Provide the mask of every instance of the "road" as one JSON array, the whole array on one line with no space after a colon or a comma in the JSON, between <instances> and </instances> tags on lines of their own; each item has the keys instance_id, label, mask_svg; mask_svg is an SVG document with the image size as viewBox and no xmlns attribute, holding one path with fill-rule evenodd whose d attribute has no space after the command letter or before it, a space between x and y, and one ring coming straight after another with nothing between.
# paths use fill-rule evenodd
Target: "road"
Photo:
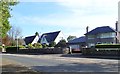
<instances>
[{"instance_id":1,"label":"road","mask_svg":"<svg viewBox=\"0 0 120 74\"><path fill-rule=\"evenodd\" d=\"M2 56L2 58L13 60L17 62L22 64L23 65L31 68L37 71L48 72L118 72L118 60L108 59L99 59L91 58L75 57L77 58L73 57L61 57L61 56L56 54L52 55L53 54L49 55L22 55L18 54L20 55L16 54L1 54Z\"/></svg>"}]
</instances>

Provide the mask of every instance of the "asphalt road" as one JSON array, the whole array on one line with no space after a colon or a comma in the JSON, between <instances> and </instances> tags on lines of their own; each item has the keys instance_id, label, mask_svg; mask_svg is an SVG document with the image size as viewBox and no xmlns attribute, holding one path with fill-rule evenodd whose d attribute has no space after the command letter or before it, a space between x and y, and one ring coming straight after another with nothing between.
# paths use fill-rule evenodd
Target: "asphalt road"
<instances>
[{"instance_id":1,"label":"asphalt road","mask_svg":"<svg viewBox=\"0 0 120 74\"><path fill-rule=\"evenodd\" d=\"M1 54L2 56L2 58L13 60L20 63L25 66L29 67L37 71L48 72L118 72L118 60L108 59L98 59L84 58L76 57L78 58L72 57L61 57L57 55L26 55L10 54Z\"/></svg>"}]
</instances>

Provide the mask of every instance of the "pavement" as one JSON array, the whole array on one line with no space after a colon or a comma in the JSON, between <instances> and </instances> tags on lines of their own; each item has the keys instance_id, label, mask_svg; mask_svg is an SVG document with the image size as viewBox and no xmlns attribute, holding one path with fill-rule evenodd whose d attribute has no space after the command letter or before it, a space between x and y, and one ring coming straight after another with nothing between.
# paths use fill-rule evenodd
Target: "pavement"
<instances>
[{"instance_id":1,"label":"pavement","mask_svg":"<svg viewBox=\"0 0 120 74\"><path fill-rule=\"evenodd\" d=\"M23 65L28 67L36 71L45 72L118 72L119 68L118 69L119 65L119 60L115 59L106 59L92 58L88 58L84 57L79 54L66 55L60 54L53 54L37 55L31 55L15 54L2 54L2 58L10 59L20 63Z\"/></svg>"},{"instance_id":2,"label":"pavement","mask_svg":"<svg viewBox=\"0 0 120 74\"><path fill-rule=\"evenodd\" d=\"M21 74L26 73L36 73L38 72L34 70L29 67L27 67L20 63L9 59L2 58L2 65L0 65L1 68L2 66L2 70L0 72L3 74L20 74L23 73ZM0 63L1 63L1 62L0 61Z\"/></svg>"}]
</instances>

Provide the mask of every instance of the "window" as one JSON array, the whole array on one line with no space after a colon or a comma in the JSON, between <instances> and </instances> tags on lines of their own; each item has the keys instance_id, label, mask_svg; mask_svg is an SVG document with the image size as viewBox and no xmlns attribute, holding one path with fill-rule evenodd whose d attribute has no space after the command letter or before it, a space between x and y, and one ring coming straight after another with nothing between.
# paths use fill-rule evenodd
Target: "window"
<instances>
[{"instance_id":1,"label":"window","mask_svg":"<svg viewBox=\"0 0 120 74\"><path fill-rule=\"evenodd\" d=\"M47 43L47 41L44 35L41 40L41 43Z\"/></svg>"},{"instance_id":2,"label":"window","mask_svg":"<svg viewBox=\"0 0 120 74\"><path fill-rule=\"evenodd\" d=\"M93 43L88 43L88 45L89 47L94 46L96 45Z\"/></svg>"},{"instance_id":3,"label":"window","mask_svg":"<svg viewBox=\"0 0 120 74\"><path fill-rule=\"evenodd\" d=\"M94 39L96 37L93 35L88 35L88 39Z\"/></svg>"},{"instance_id":4,"label":"window","mask_svg":"<svg viewBox=\"0 0 120 74\"><path fill-rule=\"evenodd\" d=\"M115 37L115 33L113 32L109 32L111 33L102 33L97 35L97 38L108 38Z\"/></svg>"}]
</instances>

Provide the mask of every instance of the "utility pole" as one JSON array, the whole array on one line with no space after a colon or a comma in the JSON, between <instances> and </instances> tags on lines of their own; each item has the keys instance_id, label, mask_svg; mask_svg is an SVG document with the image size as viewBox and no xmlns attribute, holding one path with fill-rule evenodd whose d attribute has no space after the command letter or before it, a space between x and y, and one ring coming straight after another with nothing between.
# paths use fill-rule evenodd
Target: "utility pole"
<instances>
[{"instance_id":1,"label":"utility pole","mask_svg":"<svg viewBox=\"0 0 120 74\"><path fill-rule=\"evenodd\" d=\"M89 28L89 26L87 26L86 29L86 45L88 48L88 35L87 35Z\"/></svg>"},{"instance_id":2,"label":"utility pole","mask_svg":"<svg viewBox=\"0 0 120 74\"><path fill-rule=\"evenodd\" d=\"M117 40L118 32L118 22L117 20L115 24L116 30L115 41L116 45L118 42L118 38Z\"/></svg>"}]
</instances>

